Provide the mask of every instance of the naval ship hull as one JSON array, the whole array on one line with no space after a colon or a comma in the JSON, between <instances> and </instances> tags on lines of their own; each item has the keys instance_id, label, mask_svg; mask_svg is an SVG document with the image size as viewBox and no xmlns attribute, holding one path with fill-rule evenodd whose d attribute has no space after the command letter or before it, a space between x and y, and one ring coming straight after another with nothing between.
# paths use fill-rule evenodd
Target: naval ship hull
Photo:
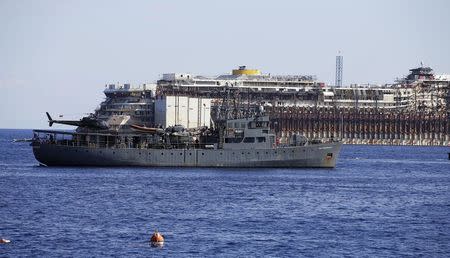
<instances>
[{"instance_id":1,"label":"naval ship hull","mask_svg":"<svg viewBox=\"0 0 450 258\"><path fill-rule=\"evenodd\" d=\"M313 144L304 146L286 147L266 149L250 149L244 150L222 149L147 149L125 148L95 148L76 146L68 146L45 143L34 143L32 144L35 157L41 165L48 166L135 166L158 167L281 167L288 168L309 167L334 168L340 151L341 145L340 141L331 143Z\"/></svg>"}]
</instances>

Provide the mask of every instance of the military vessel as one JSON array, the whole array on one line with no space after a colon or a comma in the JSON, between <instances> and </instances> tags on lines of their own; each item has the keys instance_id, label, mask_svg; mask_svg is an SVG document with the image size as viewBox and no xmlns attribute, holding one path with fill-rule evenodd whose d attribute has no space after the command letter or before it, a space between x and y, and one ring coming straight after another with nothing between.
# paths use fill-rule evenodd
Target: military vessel
<instances>
[{"instance_id":1,"label":"military vessel","mask_svg":"<svg viewBox=\"0 0 450 258\"><path fill-rule=\"evenodd\" d=\"M325 167L334 168L340 151L341 143L337 141L331 141L323 143L319 141L311 141L300 135L294 134L287 144L278 144L275 134L271 133L269 116L255 116L250 118L229 119L222 123L217 123L215 128L200 127L194 130L185 128L181 126L172 126L165 129L157 128L136 127L135 133L87 132L75 132L44 130L35 130L32 144L34 155L41 165L48 166L160 166L183 167Z\"/></svg>"},{"instance_id":2,"label":"military vessel","mask_svg":"<svg viewBox=\"0 0 450 258\"><path fill-rule=\"evenodd\" d=\"M188 75L165 75L158 85L146 84L140 89L132 88L128 83L122 86L108 85L105 91L106 99L94 113L79 120L55 120L47 113L49 125L58 124L77 126L76 131L46 130L34 130L34 136L31 144L36 158L42 166L163 166L188 167L335 167L342 143L332 137L321 139L308 139L297 132L291 132L283 137L278 129L277 121L271 120L264 110L264 101L243 99L237 78L245 77L251 82L256 79L263 80L258 70L249 70L241 66L239 70L233 70L232 78L224 78L211 84L208 80L185 92L173 93L173 81L184 83L193 79ZM295 77L287 82L298 84L306 83L305 79ZM197 93L205 91L205 87L213 89L214 94L203 96Z\"/></svg>"}]
</instances>

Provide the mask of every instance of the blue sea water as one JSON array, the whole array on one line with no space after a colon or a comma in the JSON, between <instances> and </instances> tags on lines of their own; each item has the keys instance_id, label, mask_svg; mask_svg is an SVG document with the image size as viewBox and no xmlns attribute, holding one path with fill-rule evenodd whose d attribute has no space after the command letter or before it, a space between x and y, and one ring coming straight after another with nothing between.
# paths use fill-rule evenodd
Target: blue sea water
<instances>
[{"instance_id":1,"label":"blue sea water","mask_svg":"<svg viewBox=\"0 0 450 258\"><path fill-rule=\"evenodd\" d=\"M0 257L68 257L140 256L211 257L249 257L350 256L363 257L405 256L446 257L450 256L450 161L447 157L450 147L344 146L336 169L211 169L179 168L51 168L38 167L28 143L12 143L12 138L26 138L31 136L31 130L0 130L0 238L10 239L12 243L0 245ZM151 247L147 242L155 228L165 235L166 241L162 248Z\"/></svg>"}]
</instances>

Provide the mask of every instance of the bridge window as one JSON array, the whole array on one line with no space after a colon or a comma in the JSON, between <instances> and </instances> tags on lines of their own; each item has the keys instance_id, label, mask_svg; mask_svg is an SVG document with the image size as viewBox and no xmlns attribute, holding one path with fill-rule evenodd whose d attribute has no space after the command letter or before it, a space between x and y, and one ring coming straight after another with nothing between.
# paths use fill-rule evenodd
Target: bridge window
<instances>
[{"instance_id":1,"label":"bridge window","mask_svg":"<svg viewBox=\"0 0 450 258\"><path fill-rule=\"evenodd\" d=\"M266 142L266 137L257 137L257 142L260 143Z\"/></svg>"},{"instance_id":2,"label":"bridge window","mask_svg":"<svg viewBox=\"0 0 450 258\"><path fill-rule=\"evenodd\" d=\"M248 127L249 129L262 128L268 128L269 126L269 122L267 121L252 121L248 123Z\"/></svg>"}]
</instances>

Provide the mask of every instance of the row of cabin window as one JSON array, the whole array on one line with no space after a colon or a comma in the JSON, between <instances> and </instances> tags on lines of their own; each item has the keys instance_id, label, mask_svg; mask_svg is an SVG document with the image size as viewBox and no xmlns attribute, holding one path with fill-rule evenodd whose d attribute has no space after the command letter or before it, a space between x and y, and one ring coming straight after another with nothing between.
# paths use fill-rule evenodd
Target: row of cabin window
<instances>
[{"instance_id":1,"label":"row of cabin window","mask_svg":"<svg viewBox=\"0 0 450 258\"><path fill-rule=\"evenodd\" d=\"M255 143L255 137L247 137L243 138L225 138L225 143L242 143L240 142L249 143ZM261 143L266 142L266 137L256 137L256 142Z\"/></svg>"},{"instance_id":2,"label":"row of cabin window","mask_svg":"<svg viewBox=\"0 0 450 258\"><path fill-rule=\"evenodd\" d=\"M234 122L228 122L228 128L240 128L244 129L246 128L246 124L245 122L241 123L237 122L232 123Z\"/></svg>"},{"instance_id":3,"label":"row of cabin window","mask_svg":"<svg viewBox=\"0 0 450 258\"><path fill-rule=\"evenodd\" d=\"M252 122L248 122L248 128L252 129L257 128L268 128L269 126L269 122L267 121L250 121ZM240 129L238 128L244 129L246 128L246 124L245 122L241 123L237 122L228 122L228 128L235 128Z\"/></svg>"}]
</instances>

